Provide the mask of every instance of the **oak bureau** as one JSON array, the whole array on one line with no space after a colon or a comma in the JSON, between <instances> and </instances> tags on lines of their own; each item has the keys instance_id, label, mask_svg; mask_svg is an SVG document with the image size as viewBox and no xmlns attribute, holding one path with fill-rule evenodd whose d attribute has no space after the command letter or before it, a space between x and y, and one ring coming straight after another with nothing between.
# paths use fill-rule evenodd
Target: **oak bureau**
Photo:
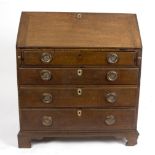
<instances>
[{"instance_id":1,"label":"oak bureau","mask_svg":"<svg viewBox=\"0 0 155 155\"><path fill-rule=\"evenodd\" d=\"M139 97L140 81L142 51L142 47L136 14L92 13L74 13L42 12L22 12L17 39L16 49L17 57L17 73L18 85L19 107L20 129L18 136L18 141L19 147L31 147L31 140L40 140L44 138L73 137L77 138L90 137L113 137L122 139L126 139L126 145L136 145L138 135L137 126L138 104Z\"/></svg>"}]
</instances>

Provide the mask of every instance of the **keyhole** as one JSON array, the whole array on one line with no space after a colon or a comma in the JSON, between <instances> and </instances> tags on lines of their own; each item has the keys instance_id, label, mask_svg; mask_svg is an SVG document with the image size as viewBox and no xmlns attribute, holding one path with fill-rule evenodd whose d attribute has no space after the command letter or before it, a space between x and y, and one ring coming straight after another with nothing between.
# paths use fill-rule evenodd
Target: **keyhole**
<instances>
[{"instance_id":1,"label":"keyhole","mask_svg":"<svg viewBox=\"0 0 155 155\"><path fill-rule=\"evenodd\" d=\"M82 76L82 71L83 73L82 69L78 69L77 71L77 75L80 76Z\"/></svg>"},{"instance_id":2,"label":"keyhole","mask_svg":"<svg viewBox=\"0 0 155 155\"><path fill-rule=\"evenodd\" d=\"M80 88L77 89L77 94L80 95L82 95L82 89Z\"/></svg>"},{"instance_id":3,"label":"keyhole","mask_svg":"<svg viewBox=\"0 0 155 155\"><path fill-rule=\"evenodd\" d=\"M82 110L77 110L77 114L80 118L82 115Z\"/></svg>"},{"instance_id":4,"label":"keyhole","mask_svg":"<svg viewBox=\"0 0 155 155\"><path fill-rule=\"evenodd\" d=\"M82 18L82 14L80 13L78 13L77 16L78 19Z\"/></svg>"}]
</instances>

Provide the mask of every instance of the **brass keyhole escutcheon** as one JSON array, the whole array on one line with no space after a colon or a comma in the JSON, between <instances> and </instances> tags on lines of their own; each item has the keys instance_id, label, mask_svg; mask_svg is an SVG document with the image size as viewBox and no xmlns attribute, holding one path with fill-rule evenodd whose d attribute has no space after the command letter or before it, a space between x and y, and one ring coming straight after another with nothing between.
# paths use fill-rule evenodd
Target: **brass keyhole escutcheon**
<instances>
[{"instance_id":1,"label":"brass keyhole escutcheon","mask_svg":"<svg viewBox=\"0 0 155 155\"><path fill-rule=\"evenodd\" d=\"M77 116L80 117L82 116L82 110L77 110Z\"/></svg>"},{"instance_id":2,"label":"brass keyhole escutcheon","mask_svg":"<svg viewBox=\"0 0 155 155\"><path fill-rule=\"evenodd\" d=\"M78 96L82 95L82 90L83 89L79 88L77 90L77 95L80 95Z\"/></svg>"},{"instance_id":3,"label":"brass keyhole escutcheon","mask_svg":"<svg viewBox=\"0 0 155 155\"><path fill-rule=\"evenodd\" d=\"M82 69L78 69L77 71L77 75L80 76L82 76L83 72L83 70Z\"/></svg>"},{"instance_id":4,"label":"brass keyhole escutcheon","mask_svg":"<svg viewBox=\"0 0 155 155\"><path fill-rule=\"evenodd\" d=\"M80 13L78 13L77 16L78 19L81 19L82 18L82 14Z\"/></svg>"}]
</instances>

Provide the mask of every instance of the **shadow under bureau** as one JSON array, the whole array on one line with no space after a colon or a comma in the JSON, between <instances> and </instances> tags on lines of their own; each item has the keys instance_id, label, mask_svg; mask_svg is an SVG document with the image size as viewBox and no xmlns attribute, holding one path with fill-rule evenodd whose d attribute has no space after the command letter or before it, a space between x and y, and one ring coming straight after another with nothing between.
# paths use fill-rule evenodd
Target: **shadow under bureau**
<instances>
[{"instance_id":1,"label":"shadow under bureau","mask_svg":"<svg viewBox=\"0 0 155 155\"><path fill-rule=\"evenodd\" d=\"M141 61L141 57L142 48L136 15L132 14L78 13L22 12L17 39L16 53L17 51L17 72L18 84L19 106L20 130L18 136L18 141L19 147L31 147L31 141L45 138L62 137L113 137L126 139L126 145L136 145L138 136L137 127L138 104L140 83Z\"/></svg>"}]
</instances>

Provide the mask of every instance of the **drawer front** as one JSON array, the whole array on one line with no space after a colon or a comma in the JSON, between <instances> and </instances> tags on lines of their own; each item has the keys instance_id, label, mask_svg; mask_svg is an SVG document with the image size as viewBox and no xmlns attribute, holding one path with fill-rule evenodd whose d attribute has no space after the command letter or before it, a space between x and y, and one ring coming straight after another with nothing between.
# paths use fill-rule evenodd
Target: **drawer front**
<instances>
[{"instance_id":1,"label":"drawer front","mask_svg":"<svg viewBox=\"0 0 155 155\"><path fill-rule=\"evenodd\" d=\"M80 87L74 86L70 86L64 87L60 86L54 87L35 87L29 86L23 87L24 86L20 87L20 106L25 108L28 107L41 107L45 108L50 107L102 107L100 108L107 107L105 108L112 107L119 107L119 106L123 107L136 106L137 104L138 92L137 87L131 86L126 87L120 86L122 87L110 86L97 86L99 87L93 86L78 86Z\"/></svg>"},{"instance_id":2,"label":"drawer front","mask_svg":"<svg viewBox=\"0 0 155 155\"><path fill-rule=\"evenodd\" d=\"M138 79L139 69L137 68L118 68L120 69L112 68L85 68L45 68L47 69L41 68L20 68L19 71L19 84L39 84L37 85L42 84L46 85L53 84L51 85L62 84L111 84L136 84L138 83Z\"/></svg>"},{"instance_id":3,"label":"drawer front","mask_svg":"<svg viewBox=\"0 0 155 155\"><path fill-rule=\"evenodd\" d=\"M49 110L39 109L30 109L32 110L26 109L24 109L20 111L21 117L21 129L24 130L57 130L55 131L62 130L60 131L69 130L101 130L130 129L134 129L135 127L135 117L136 111L131 109L129 110L121 109L117 110L112 109L108 110L98 109L53 109Z\"/></svg>"},{"instance_id":4,"label":"drawer front","mask_svg":"<svg viewBox=\"0 0 155 155\"><path fill-rule=\"evenodd\" d=\"M48 66L52 66L56 65L60 66L67 65L72 66L77 65L81 66L82 65L130 65L136 65L136 61L135 63L136 57L136 52L112 52L94 51L96 50L92 51L72 50L37 50L32 51L30 50L25 50L23 53L23 64L26 65L39 65L47 67Z\"/></svg>"}]
</instances>

